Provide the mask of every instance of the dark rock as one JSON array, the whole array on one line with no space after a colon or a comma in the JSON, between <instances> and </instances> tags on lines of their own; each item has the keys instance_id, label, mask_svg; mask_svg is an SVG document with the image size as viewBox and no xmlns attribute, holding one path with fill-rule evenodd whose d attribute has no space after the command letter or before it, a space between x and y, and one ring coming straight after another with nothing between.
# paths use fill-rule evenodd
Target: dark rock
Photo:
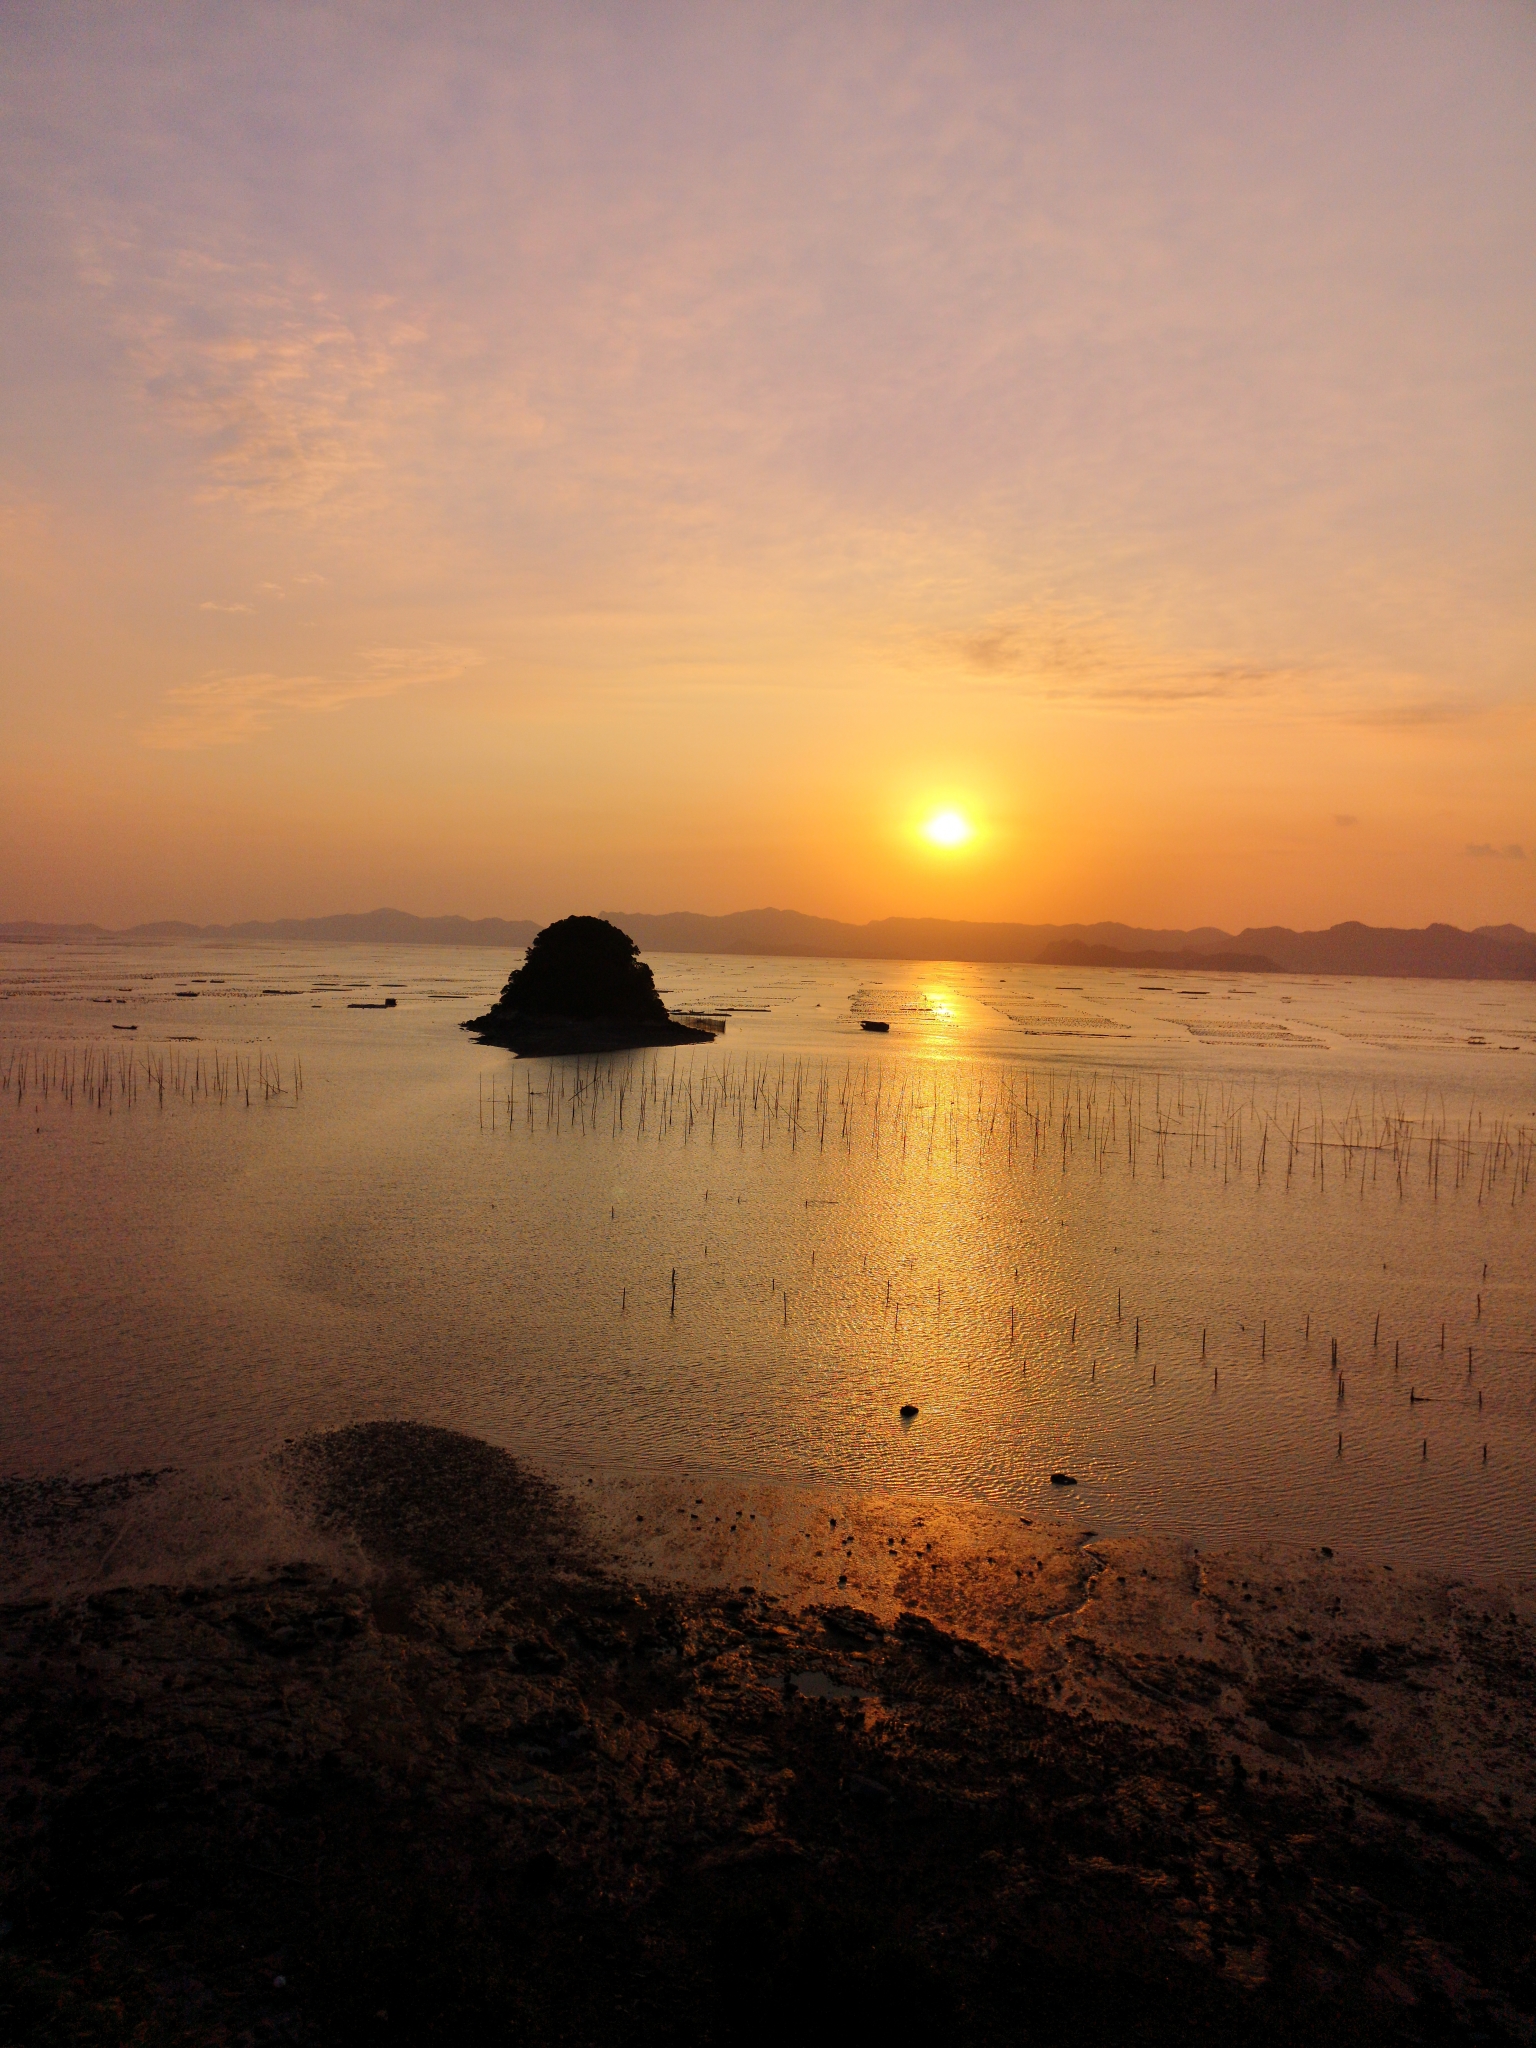
<instances>
[{"instance_id":1,"label":"dark rock","mask_svg":"<svg viewBox=\"0 0 1536 2048\"><path fill-rule=\"evenodd\" d=\"M656 990L651 969L639 959L636 943L606 919L573 915L540 930L489 1012L464 1024L484 1044L504 1046L523 1056L604 1051L655 1045L709 1042L716 1034L673 1022Z\"/></svg>"},{"instance_id":2,"label":"dark rock","mask_svg":"<svg viewBox=\"0 0 1536 2048\"><path fill-rule=\"evenodd\" d=\"M848 1791L857 1799L870 1806L887 1806L894 1803L894 1794L885 1786L863 1774L853 1774L846 1781Z\"/></svg>"},{"instance_id":3,"label":"dark rock","mask_svg":"<svg viewBox=\"0 0 1536 2048\"><path fill-rule=\"evenodd\" d=\"M606 1020L666 1021L667 1012L656 990L651 969L639 960L636 942L604 919L572 915L543 929L528 948L522 965L510 975L498 1004L523 1014Z\"/></svg>"},{"instance_id":4,"label":"dark rock","mask_svg":"<svg viewBox=\"0 0 1536 2048\"><path fill-rule=\"evenodd\" d=\"M859 1640L874 1642L884 1638L886 1632L876 1615L843 1604L812 1609L828 1629Z\"/></svg>"},{"instance_id":5,"label":"dark rock","mask_svg":"<svg viewBox=\"0 0 1536 2048\"><path fill-rule=\"evenodd\" d=\"M995 1667L1005 1661L979 1643L938 1628L928 1617L908 1609L899 1615L895 1625L895 1634L904 1643L931 1658L950 1661L963 1666Z\"/></svg>"}]
</instances>

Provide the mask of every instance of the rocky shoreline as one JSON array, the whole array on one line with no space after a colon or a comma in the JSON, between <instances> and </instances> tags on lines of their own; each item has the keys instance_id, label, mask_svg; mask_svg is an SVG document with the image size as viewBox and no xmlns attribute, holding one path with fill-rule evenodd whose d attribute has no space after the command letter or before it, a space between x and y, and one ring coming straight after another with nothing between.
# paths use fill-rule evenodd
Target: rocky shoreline
<instances>
[{"instance_id":1,"label":"rocky shoreline","mask_svg":"<svg viewBox=\"0 0 1536 2048\"><path fill-rule=\"evenodd\" d=\"M123 1532L172 1477L0 1490L11 1554L39 1542L103 1568L0 1606L0 2040L38 2042L715 2042L924 2033L962 2042L1295 2042L1536 2041L1533 1947L1536 1625L1529 1598L1305 1553L1213 1557L935 1503L865 1502L648 1479L587 1508L477 1440L408 1424L369 1424L289 1447L276 1474L307 1537L258 1569L158 1583Z\"/></svg>"}]
</instances>

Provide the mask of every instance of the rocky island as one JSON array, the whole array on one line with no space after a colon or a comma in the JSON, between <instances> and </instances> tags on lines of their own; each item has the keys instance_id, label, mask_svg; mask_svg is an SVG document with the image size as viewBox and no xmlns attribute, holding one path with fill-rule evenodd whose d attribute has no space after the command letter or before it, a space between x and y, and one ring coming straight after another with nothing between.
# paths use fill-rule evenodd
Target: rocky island
<instances>
[{"instance_id":1,"label":"rocky island","mask_svg":"<svg viewBox=\"0 0 1536 2048\"><path fill-rule=\"evenodd\" d=\"M563 918L540 930L489 1012L464 1023L481 1044L504 1047L521 1056L555 1055L710 1042L715 1033L672 1020L655 987L652 971L639 957L637 943L606 919L580 915Z\"/></svg>"}]
</instances>

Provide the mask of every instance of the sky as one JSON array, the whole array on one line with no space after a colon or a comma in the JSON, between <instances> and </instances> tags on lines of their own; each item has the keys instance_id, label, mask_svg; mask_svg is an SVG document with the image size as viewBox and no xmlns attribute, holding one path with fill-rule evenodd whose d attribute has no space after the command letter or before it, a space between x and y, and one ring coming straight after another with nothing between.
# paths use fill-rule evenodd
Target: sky
<instances>
[{"instance_id":1,"label":"sky","mask_svg":"<svg viewBox=\"0 0 1536 2048\"><path fill-rule=\"evenodd\" d=\"M48 3L0 10L0 918L228 920L376 907L484 915L783 906L854 920L896 914L1179 925L1536 922L1536 18L1528 4L1095 4L744 4L270 4ZM971 836L937 846L921 825L954 810Z\"/></svg>"}]
</instances>

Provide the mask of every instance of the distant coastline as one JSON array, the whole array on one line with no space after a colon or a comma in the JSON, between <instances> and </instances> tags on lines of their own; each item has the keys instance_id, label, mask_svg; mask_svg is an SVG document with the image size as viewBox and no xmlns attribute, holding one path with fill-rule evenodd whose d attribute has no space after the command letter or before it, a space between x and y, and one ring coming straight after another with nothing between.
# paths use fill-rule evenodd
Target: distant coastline
<instances>
[{"instance_id":1,"label":"distant coastline","mask_svg":"<svg viewBox=\"0 0 1536 2048\"><path fill-rule=\"evenodd\" d=\"M1249 927L1235 934L1211 926L1187 930L1138 928L1115 922L1057 925L889 917L860 925L767 907L723 915L604 911L646 951L860 960L918 960L1120 968L1171 972L1284 973L1450 979L1536 980L1536 933L1512 924L1466 930L1440 922L1417 928L1373 927L1353 920L1318 931ZM507 950L528 946L540 926L536 919L421 917L397 909L309 918L204 925L164 920L115 930L101 924L0 923L0 943L225 941L461 945Z\"/></svg>"}]
</instances>

